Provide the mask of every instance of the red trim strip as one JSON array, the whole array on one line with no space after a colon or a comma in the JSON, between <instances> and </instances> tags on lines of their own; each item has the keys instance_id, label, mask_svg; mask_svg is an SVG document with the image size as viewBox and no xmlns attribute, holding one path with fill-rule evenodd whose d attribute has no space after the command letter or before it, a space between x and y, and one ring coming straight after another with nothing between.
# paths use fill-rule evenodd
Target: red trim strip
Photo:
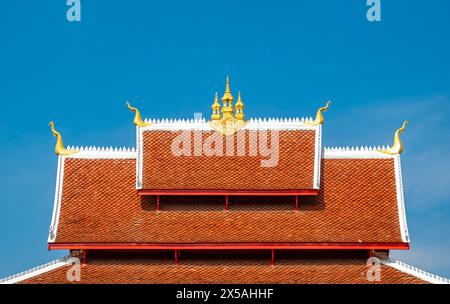
<instances>
[{"instance_id":1,"label":"red trim strip","mask_svg":"<svg viewBox=\"0 0 450 304\"><path fill-rule=\"evenodd\" d=\"M130 243L48 243L49 250L91 249L96 250L106 250L110 249L115 250L195 250L244 250L267 249L275 249L318 250L322 249L327 250L387 250L392 249L405 250L409 250L409 243L228 243L206 244L174 244Z\"/></svg>"},{"instance_id":2,"label":"red trim strip","mask_svg":"<svg viewBox=\"0 0 450 304\"><path fill-rule=\"evenodd\" d=\"M219 196L224 195L247 196L291 196L295 195L306 196L316 196L319 194L319 190L315 189L284 190L255 190L251 191L245 190L157 190L141 189L137 191L138 195L144 196L149 195L182 195L186 196L205 195L217 195Z\"/></svg>"}]
</instances>

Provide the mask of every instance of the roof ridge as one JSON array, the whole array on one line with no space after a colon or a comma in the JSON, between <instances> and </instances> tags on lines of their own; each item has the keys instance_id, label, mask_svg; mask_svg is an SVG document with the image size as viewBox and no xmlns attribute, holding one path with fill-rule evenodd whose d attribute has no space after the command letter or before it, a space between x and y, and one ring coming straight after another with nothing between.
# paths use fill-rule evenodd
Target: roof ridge
<instances>
[{"instance_id":1,"label":"roof ridge","mask_svg":"<svg viewBox=\"0 0 450 304\"><path fill-rule=\"evenodd\" d=\"M55 266L59 265L57 266L59 267L65 265L67 261L70 256L65 256L65 257L53 260L49 262L29 269L7 277L0 279L0 284L12 284L28 278L34 276L33 274L35 273L35 275L49 271L58 267L54 267ZM48 271L44 271L47 267Z\"/></svg>"},{"instance_id":2,"label":"roof ridge","mask_svg":"<svg viewBox=\"0 0 450 304\"><path fill-rule=\"evenodd\" d=\"M291 118L283 117L279 118L273 117L257 117L253 118L249 118L246 122L253 123L259 123L266 122L273 123L298 122L302 123L307 122L312 122L314 118L310 117L289 117ZM159 123L207 123L205 118L193 118L187 119L179 118L173 119L175 118L157 118L159 119L151 118L145 118L143 122L150 123L154 123L152 124Z\"/></svg>"},{"instance_id":3,"label":"roof ridge","mask_svg":"<svg viewBox=\"0 0 450 304\"><path fill-rule=\"evenodd\" d=\"M382 263L403 272L417 277L428 282L435 284L450 284L450 279L444 278L418 268L401 261L391 258L386 259L381 259Z\"/></svg>"},{"instance_id":4,"label":"roof ridge","mask_svg":"<svg viewBox=\"0 0 450 304\"><path fill-rule=\"evenodd\" d=\"M365 145L367 146L340 146L328 147L324 147L324 151L327 152L351 152L358 151L362 152L377 151L382 150L388 148L387 146L369 146Z\"/></svg>"},{"instance_id":5,"label":"roof ridge","mask_svg":"<svg viewBox=\"0 0 450 304\"><path fill-rule=\"evenodd\" d=\"M124 147L126 146L120 147L116 147L108 146L110 147L100 146L68 146L68 149L72 149L77 150L81 152L136 152L136 151L135 147Z\"/></svg>"}]
</instances>

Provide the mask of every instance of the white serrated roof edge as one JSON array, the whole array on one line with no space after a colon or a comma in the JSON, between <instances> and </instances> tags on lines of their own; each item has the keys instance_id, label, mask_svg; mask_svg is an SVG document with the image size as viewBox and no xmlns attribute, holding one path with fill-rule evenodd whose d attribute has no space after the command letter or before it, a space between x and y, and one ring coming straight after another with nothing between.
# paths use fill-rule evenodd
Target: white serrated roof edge
<instances>
[{"instance_id":1,"label":"white serrated roof edge","mask_svg":"<svg viewBox=\"0 0 450 304\"><path fill-rule=\"evenodd\" d=\"M390 259L381 259L381 263L396 269L400 271L416 277L427 282L435 284L450 284L450 280L433 274L420 269L403 262L394 259L388 258Z\"/></svg>"},{"instance_id":2,"label":"white serrated roof edge","mask_svg":"<svg viewBox=\"0 0 450 304\"><path fill-rule=\"evenodd\" d=\"M132 159L136 158L136 153L135 148L129 148L123 147L119 148L107 147L70 147L69 145L68 149L75 149L80 151L74 154L65 156L59 155L58 160L56 179L55 193L51 224L49 230L48 242L51 243L56 240L57 230L59 221L64 177L64 164L66 158L87 159Z\"/></svg>"},{"instance_id":3,"label":"white serrated roof edge","mask_svg":"<svg viewBox=\"0 0 450 304\"><path fill-rule=\"evenodd\" d=\"M0 284L14 284L33 277L53 270L61 267L67 265L67 259L69 258L68 256L63 258L57 259L50 262L30 269L8 277L0 279Z\"/></svg>"},{"instance_id":4,"label":"white serrated roof edge","mask_svg":"<svg viewBox=\"0 0 450 304\"><path fill-rule=\"evenodd\" d=\"M303 118L296 117L298 118L251 118L246 121L246 125L242 129L252 130L253 129L264 130L268 129L279 130L315 130L315 125L306 124L313 121L312 117ZM151 130L213 130L204 118L196 119L198 118L190 119L145 119L144 121L153 125L143 127L144 131Z\"/></svg>"},{"instance_id":5,"label":"white serrated roof edge","mask_svg":"<svg viewBox=\"0 0 450 304\"><path fill-rule=\"evenodd\" d=\"M378 150L384 150L389 147L382 146L374 147L376 146L367 147L369 146L354 147L350 147L324 147L323 158L336 159L360 159L383 158L394 158L395 156L380 152Z\"/></svg>"}]
</instances>

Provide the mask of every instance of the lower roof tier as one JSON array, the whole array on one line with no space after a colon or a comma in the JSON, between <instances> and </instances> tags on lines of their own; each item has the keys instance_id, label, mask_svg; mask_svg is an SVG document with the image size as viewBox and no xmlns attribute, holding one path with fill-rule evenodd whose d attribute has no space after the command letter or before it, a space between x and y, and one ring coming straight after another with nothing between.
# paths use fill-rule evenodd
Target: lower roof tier
<instances>
[{"instance_id":1,"label":"lower roof tier","mask_svg":"<svg viewBox=\"0 0 450 304\"><path fill-rule=\"evenodd\" d=\"M136 163L135 156L115 157L104 158L60 157L54 212L49 237L49 244L109 243L132 244L138 243L165 244L258 243L341 243L364 244L372 243L407 244L408 240L403 207L403 198L398 156L381 158L326 158L322 160L321 177L321 189L318 196L298 197L298 210L294 210L296 204L294 196L276 197L228 197L228 210L224 210L225 197L197 196L186 197L162 196L159 203L160 211L156 210L156 196L137 196L135 185Z\"/></svg>"},{"instance_id":2,"label":"lower roof tier","mask_svg":"<svg viewBox=\"0 0 450 304\"><path fill-rule=\"evenodd\" d=\"M320 255L295 255L287 256L281 252L277 251L274 266L271 266L270 252L259 254L236 255L232 256L215 254L192 254L181 252L178 264L174 263L169 253L164 256L149 255L144 253L137 254L109 255L89 255L86 264L81 267L80 276L80 281L68 282L67 275L69 268L73 266L62 261L45 269L40 269L34 273L30 272L14 278L10 282L26 284L46 283L55 284L77 283L88 284L105 284L112 283L116 284L145 283L157 284L164 283L168 284L179 283L208 283L225 284L229 283L244 284L264 283L269 284L283 283L290 284L422 284L431 282L427 278L433 276L423 273L411 271L400 264L381 259L380 272L372 273L367 265L367 256L355 254L349 254L345 256L341 253L337 255L324 254Z\"/></svg>"}]
</instances>

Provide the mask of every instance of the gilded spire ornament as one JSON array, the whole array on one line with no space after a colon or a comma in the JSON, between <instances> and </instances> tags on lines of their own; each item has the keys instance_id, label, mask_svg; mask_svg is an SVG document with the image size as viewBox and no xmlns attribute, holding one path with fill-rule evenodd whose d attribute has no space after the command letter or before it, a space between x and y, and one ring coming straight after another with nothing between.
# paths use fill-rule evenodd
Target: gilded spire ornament
<instances>
[{"instance_id":1,"label":"gilded spire ornament","mask_svg":"<svg viewBox=\"0 0 450 304\"><path fill-rule=\"evenodd\" d=\"M221 119L220 109L221 107L218 100L218 94L216 91L215 95L215 99L213 105L211 106L212 110L211 120L216 121Z\"/></svg>"},{"instance_id":2,"label":"gilded spire ornament","mask_svg":"<svg viewBox=\"0 0 450 304\"><path fill-rule=\"evenodd\" d=\"M230 85L229 76L227 76L226 81L226 87L225 92L222 98L223 105L222 108L222 119L227 120L233 120L233 112L234 114L233 101L234 99L231 93Z\"/></svg>"},{"instance_id":3,"label":"gilded spire ornament","mask_svg":"<svg viewBox=\"0 0 450 304\"><path fill-rule=\"evenodd\" d=\"M209 125L216 131L221 133L226 136L232 135L244 127L248 123L244 121L243 104L239 94L238 102L236 105L236 116L234 116L235 110L233 106L233 102L234 98L231 93L229 77L227 75L226 81L226 85L225 92L222 98L222 106L221 110L222 116L219 115L220 106L217 95L214 103L212 106L213 112Z\"/></svg>"},{"instance_id":4,"label":"gilded spire ornament","mask_svg":"<svg viewBox=\"0 0 450 304\"><path fill-rule=\"evenodd\" d=\"M152 124L144 122L144 121L141 116L140 111L136 108L131 106L129 102L127 100L126 104L128 108L129 108L131 112L135 112L135 114L134 121L133 121L136 126L142 127L146 127L152 125Z\"/></svg>"},{"instance_id":5,"label":"gilded spire ornament","mask_svg":"<svg viewBox=\"0 0 450 304\"><path fill-rule=\"evenodd\" d=\"M325 107L322 107L317 111L315 120L311 122L306 122L304 123L308 125L312 125L314 126L323 124L324 120L323 114L322 113L327 110L329 106L331 103L331 101L328 101Z\"/></svg>"},{"instance_id":6,"label":"gilded spire ornament","mask_svg":"<svg viewBox=\"0 0 450 304\"><path fill-rule=\"evenodd\" d=\"M235 119L238 121L244 121L244 104L242 101L240 91L238 93L238 99L236 104L235 105L235 111L236 111L235 115Z\"/></svg>"},{"instance_id":7,"label":"gilded spire ornament","mask_svg":"<svg viewBox=\"0 0 450 304\"><path fill-rule=\"evenodd\" d=\"M379 152L391 155L394 155L401 154L403 150L403 146L400 137L400 133L401 135L404 131L409 121L405 120L401 128L398 129L395 133L394 138L394 142L392 146L389 149L385 150L379 150Z\"/></svg>"},{"instance_id":8,"label":"gilded spire ornament","mask_svg":"<svg viewBox=\"0 0 450 304\"><path fill-rule=\"evenodd\" d=\"M65 156L73 154L80 152L77 150L66 149L63 144L62 135L61 137L60 133L55 130L54 123L52 120L49 124L50 127L53 134L53 136L57 138L57 141L55 147L55 152L57 155L61 155Z\"/></svg>"}]
</instances>

